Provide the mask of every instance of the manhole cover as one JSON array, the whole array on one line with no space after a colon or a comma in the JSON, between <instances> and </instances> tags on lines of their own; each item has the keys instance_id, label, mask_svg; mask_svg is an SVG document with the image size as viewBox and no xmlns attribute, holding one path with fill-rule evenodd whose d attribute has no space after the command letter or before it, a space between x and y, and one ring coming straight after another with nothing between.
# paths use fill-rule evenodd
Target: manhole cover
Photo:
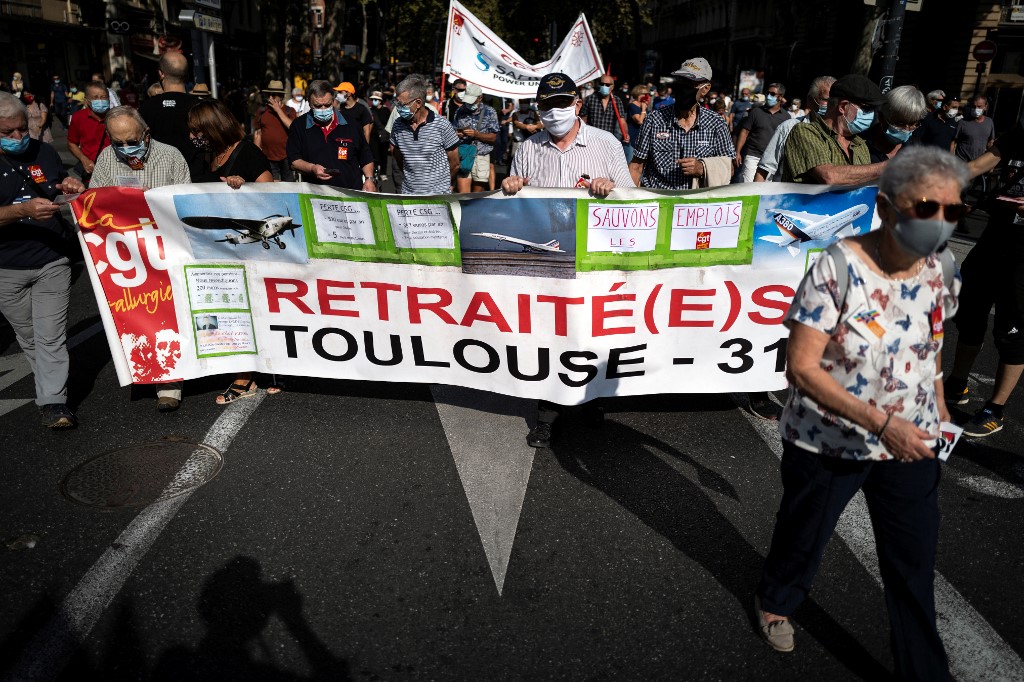
<instances>
[{"instance_id":1,"label":"manhole cover","mask_svg":"<svg viewBox=\"0 0 1024 682\"><path fill-rule=\"evenodd\" d=\"M223 464L222 453L204 444L165 440L134 445L105 452L81 464L68 473L61 485L62 492L69 500L87 506L104 509L127 507L140 507L178 496L206 484L218 474Z\"/></svg>"}]
</instances>

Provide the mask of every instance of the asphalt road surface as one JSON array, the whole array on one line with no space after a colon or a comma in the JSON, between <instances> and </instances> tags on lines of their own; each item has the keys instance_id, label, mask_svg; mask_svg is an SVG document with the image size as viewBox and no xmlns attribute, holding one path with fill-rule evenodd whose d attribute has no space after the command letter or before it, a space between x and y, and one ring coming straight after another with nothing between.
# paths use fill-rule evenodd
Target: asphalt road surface
<instances>
[{"instance_id":1,"label":"asphalt road surface","mask_svg":"<svg viewBox=\"0 0 1024 682\"><path fill-rule=\"evenodd\" d=\"M779 655L759 640L752 624L752 595L768 545L780 494L777 429L742 410L743 397L666 395L611 401L602 426L571 413L551 450L525 447L531 403L452 387L286 378L287 390L219 407L213 401L229 377L189 382L181 410L158 415L150 387L119 388L88 280L78 269L71 305L72 404L82 424L71 432L49 432L38 424L32 377L9 328L0 322L0 680L242 679L415 680L885 679L891 667L887 621L865 506L855 499L828 548L812 597L796 612L797 650ZM1007 428L992 437L960 444L944 468L936 598L953 672L961 680L1024 680L1024 547L1019 538L1024 509L1024 407L1019 399L1009 405ZM101 453L157 441L192 452L191 443L206 443L223 453L223 466L210 482L148 506L99 509L68 500L61 485L81 465ZM129 499L148 483L167 484L167 466L142 449L93 476L72 478L78 492L110 492L105 499ZM976 368L974 388L985 393L995 369L995 355L986 349ZM187 489L197 472L210 474L189 457L180 482Z\"/></svg>"}]
</instances>

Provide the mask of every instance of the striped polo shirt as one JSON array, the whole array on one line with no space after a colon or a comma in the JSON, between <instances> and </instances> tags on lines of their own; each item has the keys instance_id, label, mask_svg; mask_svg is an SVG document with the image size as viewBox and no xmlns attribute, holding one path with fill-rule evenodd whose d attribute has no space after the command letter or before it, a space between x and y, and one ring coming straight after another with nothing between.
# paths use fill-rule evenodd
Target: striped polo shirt
<instances>
[{"instance_id":1,"label":"striped polo shirt","mask_svg":"<svg viewBox=\"0 0 1024 682\"><path fill-rule=\"evenodd\" d=\"M510 175L528 178L528 185L538 187L567 188L575 187L584 173L591 178L610 178L617 187L635 187L627 166L621 142L615 139L612 134L588 125L579 119L580 127L574 140L564 152L556 147L547 131L541 131L524 140L517 149L511 166Z\"/></svg>"},{"instance_id":2,"label":"striped polo shirt","mask_svg":"<svg viewBox=\"0 0 1024 682\"><path fill-rule=\"evenodd\" d=\"M404 177L400 190L402 194L444 194L449 192L451 185L451 174L448 158L448 151L458 147L459 139L450 123L446 119L429 110L424 122L414 129L409 123L400 117L394 121L390 141L402 153Z\"/></svg>"}]
</instances>

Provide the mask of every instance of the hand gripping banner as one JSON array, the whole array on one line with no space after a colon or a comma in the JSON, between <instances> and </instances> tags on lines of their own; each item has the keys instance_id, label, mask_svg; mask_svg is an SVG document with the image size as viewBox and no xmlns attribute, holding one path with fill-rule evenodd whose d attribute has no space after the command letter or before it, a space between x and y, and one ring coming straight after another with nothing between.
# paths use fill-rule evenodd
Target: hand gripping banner
<instances>
[{"instance_id":1,"label":"hand gripping banner","mask_svg":"<svg viewBox=\"0 0 1024 682\"><path fill-rule=\"evenodd\" d=\"M575 405L599 396L775 390L783 388L787 331L781 322L803 273L831 240L872 229L876 187L838 188L763 183L675 193L619 188L604 200L583 191L527 188L515 196L416 196L364 194L304 184L264 183L233 190L223 184L186 185L147 190L114 187L86 191L72 204L120 383L150 383L248 371L331 378L450 384Z\"/></svg>"}]
</instances>

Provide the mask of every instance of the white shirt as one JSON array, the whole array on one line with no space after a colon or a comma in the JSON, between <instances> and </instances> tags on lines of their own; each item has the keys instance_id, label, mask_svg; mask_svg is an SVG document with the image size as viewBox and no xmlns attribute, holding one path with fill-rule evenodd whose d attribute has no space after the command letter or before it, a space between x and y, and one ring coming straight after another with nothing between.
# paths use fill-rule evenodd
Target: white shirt
<instances>
[{"instance_id":1,"label":"white shirt","mask_svg":"<svg viewBox=\"0 0 1024 682\"><path fill-rule=\"evenodd\" d=\"M293 97L292 99L287 100L286 105L297 111L297 115L302 115L306 113L310 110L310 106L308 102L305 98L300 102L295 101Z\"/></svg>"},{"instance_id":2,"label":"white shirt","mask_svg":"<svg viewBox=\"0 0 1024 682\"><path fill-rule=\"evenodd\" d=\"M509 175L527 177L529 186L568 188L575 187L583 174L596 178L610 178L617 187L636 187L627 167L621 143L611 133L589 126L578 118L580 125L576 137L566 150L562 151L552 141L548 131L541 131L526 139L517 147Z\"/></svg>"}]
</instances>

